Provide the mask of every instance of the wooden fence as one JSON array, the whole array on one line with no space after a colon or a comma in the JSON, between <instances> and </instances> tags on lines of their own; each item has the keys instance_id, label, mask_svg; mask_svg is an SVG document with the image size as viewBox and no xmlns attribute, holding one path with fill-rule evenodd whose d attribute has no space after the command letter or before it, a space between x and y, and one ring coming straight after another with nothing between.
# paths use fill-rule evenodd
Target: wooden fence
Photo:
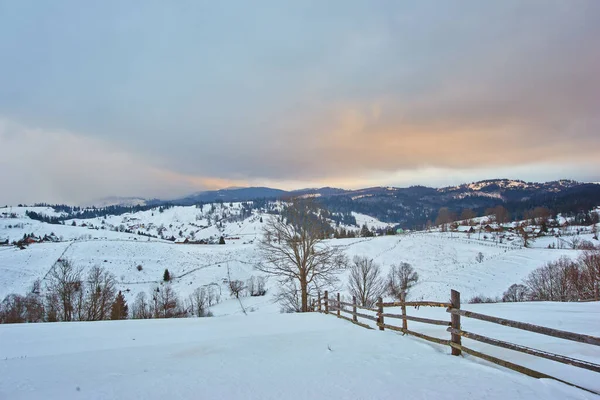
<instances>
[{"instance_id":1,"label":"wooden fence","mask_svg":"<svg viewBox=\"0 0 600 400\"><path fill-rule=\"evenodd\" d=\"M462 337L490 345L527 354L584 369L600 373L600 365L586 361L527 347L491 338L461 329L461 317L470 318L549 336L596 346L600 346L600 337L593 336L564 331L487 315L468 311L461 308L460 293L452 289L449 303L430 301L405 301L404 294L399 302L383 302L381 296L375 304L375 308L359 305L354 296L351 303L341 301L339 292L334 299L329 297L328 291L324 291L324 296L312 301L312 310L333 315L368 329L373 329L369 324L359 321L359 318L374 322L381 331L387 329L418 337L425 340L450 347L452 355L458 356L465 353L530 376L536 378L548 378L597 394L597 392L511 362L476 351L463 345ZM450 315L450 320L440 320L410 316L406 312L407 307L443 307ZM445 326L450 334L450 339L437 338L408 329L408 321ZM385 308L397 308L401 308L401 314L388 312ZM397 319L402 320L402 326L396 326L387 321ZM375 313L375 315L367 315L364 311Z\"/></svg>"}]
</instances>

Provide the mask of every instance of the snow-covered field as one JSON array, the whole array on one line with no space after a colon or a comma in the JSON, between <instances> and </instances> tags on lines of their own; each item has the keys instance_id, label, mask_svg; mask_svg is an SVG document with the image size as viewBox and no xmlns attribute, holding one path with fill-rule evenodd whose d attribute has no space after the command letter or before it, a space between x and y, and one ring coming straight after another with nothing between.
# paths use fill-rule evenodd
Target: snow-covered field
<instances>
[{"instance_id":1,"label":"snow-covered field","mask_svg":"<svg viewBox=\"0 0 600 400\"><path fill-rule=\"evenodd\" d=\"M83 227L81 219L76 221L78 226L64 225L53 225L31 220L22 213L16 218L0 218L0 238L20 239L25 233L33 233L38 236L53 233L66 241L55 243L35 243L23 250L13 247L0 247L0 299L11 293L25 294L36 279L43 279L58 259L67 258L85 270L96 265L105 267L117 278L119 290L124 290L127 301L132 301L138 292L147 292L161 284L164 270L168 269L173 279L172 285L183 299L198 287L207 285L220 286L224 301L228 298L226 280L229 274L232 279L247 280L250 276L262 274L253 268L260 260L257 243L262 231L261 215L254 215L218 229L213 224L214 234L224 234L227 238L225 245L188 245L121 232ZM465 300L477 295L493 297L500 296L511 284L520 282L534 269L563 255L575 258L580 253L569 249L547 249L547 243L557 239L548 237L534 242L535 248L525 249L506 243L498 246L491 240L477 240L477 235L443 233L418 233L403 235L367 238L329 240L328 244L342 247L350 258L356 255L370 257L383 266L384 274L394 263L409 262L419 274L420 281L409 294L411 299L446 297L450 289L460 290ZM195 220L196 207L174 207L163 212L149 211L128 216L108 217L105 221L121 222L132 221L145 226L173 226L172 232ZM277 291L277 282L271 278L267 285L268 295L259 302L263 307ZM336 290L346 295L347 271L342 271ZM102 224L103 219L86 220L88 225ZM483 263L475 261L479 251L483 256ZM242 299L255 304L256 299ZM236 203L228 211L236 209ZM214 312L220 314L218 307Z\"/></svg>"},{"instance_id":2,"label":"snow-covered field","mask_svg":"<svg viewBox=\"0 0 600 400\"><path fill-rule=\"evenodd\" d=\"M5 325L0 327L0 399L193 399L396 399L400 397L410 399L592 399L598 396L549 380L538 380L467 357L452 357L447 349L412 337L361 328L331 316L312 314L255 314L214 318L163 320L143 320ZM598 334L600 329L597 323L600 310L598 304L566 304L561 312L563 328ZM555 309L539 313L546 306L515 304L512 311L521 310L523 316L556 325ZM600 380L582 373L575 378L588 387L598 388ZM479 305L476 310L501 311L504 305ZM581 355L597 362L600 354L596 351ZM569 343L562 350L579 353L578 347Z\"/></svg>"},{"instance_id":3,"label":"snow-covered field","mask_svg":"<svg viewBox=\"0 0 600 400\"><path fill-rule=\"evenodd\" d=\"M262 274L253 268L261 260L256 243L245 244L230 240L226 245L186 245L154 240L150 241L123 239L93 239L68 242L34 244L23 250L13 247L0 248L0 299L10 293L26 293L37 278L43 279L59 258L68 258L86 270L95 265L104 266L116 276L119 290L126 291L127 300L132 300L139 291L147 291L161 283L164 270L168 268L173 278L172 286L184 298L197 287L210 284L219 284L226 293L227 268L232 279L247 280L250 276ZM342 247L349 257L356 255L372 258L381 265L386 273L390 266L404 261L411 263L420 276L420 281L409 294L411 299L446 297L450 289L459 290L465 299L481 294L492 297L501 295L511 284L519 282L534 269L549 261L558 259L562 255L576 257L579 252L570 250L528 249L495 246L489 243L461 240L434 233L384 237L330 240L329 244ZM346 292L347 271L341 271L337 291ZM276 290L276 281L270 278L268 286L272 295ZM479 251L485 256L482 264L475 261ZM138 265L142 265L142 271L137 270Z\"/></svg>"}]
</instances>

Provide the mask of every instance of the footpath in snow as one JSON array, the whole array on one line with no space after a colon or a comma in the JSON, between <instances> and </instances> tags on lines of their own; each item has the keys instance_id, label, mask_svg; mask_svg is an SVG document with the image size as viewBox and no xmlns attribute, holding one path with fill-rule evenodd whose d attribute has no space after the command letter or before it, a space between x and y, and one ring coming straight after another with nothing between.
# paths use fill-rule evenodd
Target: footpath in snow
<instances>
[{"instance_id":1,"label":"footpath in snow","mask_svg":"<svg viewBox=\"0 0 600 400\"><path fill-rule=\"evenodd\" d=\"M501 368L450 355L448 349L431 345L418 339L386 331L366 330L331 316L312 313L288 315L251 315L199 319L147 320L1 325L0 333L0 399L333 399L594 399L594 395L551 380L538 380Z\"/></svg>"}]
</instances>

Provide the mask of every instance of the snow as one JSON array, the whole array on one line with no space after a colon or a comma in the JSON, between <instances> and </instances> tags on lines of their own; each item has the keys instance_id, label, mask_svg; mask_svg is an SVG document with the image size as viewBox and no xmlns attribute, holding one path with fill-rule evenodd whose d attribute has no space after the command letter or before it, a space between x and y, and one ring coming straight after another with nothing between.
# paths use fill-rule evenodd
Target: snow
<instances>
[{"instance_id":1,"label":"snow","mask_svg":"<svg viewBox=\"0 0 600 400\"><path fill-rule=\"evenodd\" d=\"M10 207L16 218L1 216L9 210L0 208L0 239L18 240L25 234L62 236L62 242L32 244L25 249L0 246L0 299L11 293L26 294L36 279L44 279L58 259L68 258L85 271L99 264L114 274L130 305L139 292L148 292L162 283L164 269L169 269L173 287L182 301L199 286L218 287L222 301L209 309L217 318L137 321L118 321L0 326L0 399L61 398L271 398L275 399L314 398L405 398L595 398L590 394L554 382L532 379L469 357L451 357L447 348L389 332L369 331L325 315L282 315L275 299L279 284L273 277L267 280L267 296L234 298L229 295L227 279L243 280L262 274L254 268L261 258L257 244L264 222L273 216L257 209L245 219L240 218L243 203L233 203L151 210L103 218L67 221L65 225L52 225L30 219L24 214L28 210L51 216L60 215L48 207ZM546 248L558 239L553 237L538 238L528 250L507 242L501 244L463 233L419 232L396 236L330 240L325 243L341 248L348 257L366 256L382 266L383 274L400 262L409 262L419 274L419 283L411 289L408 299L448 301L451 288L460 291L464 303L475 296L498 297L513 283L520 283L532 270L563 256L577 258L579 250ZM463 305L470 310L600 337L600 304L523 303ZM599 349L463 318L463 328L475 333L600 363ZM599 391L600 381L594 373L465 340L465 345ZM113 231L119 225L153 234L163 228L165 237L188 238L226 237L226 245L190 245ZM447 339L446 328L409 322L416 331ZM409 315L448 320L444 309L409 309ZM364 214L353 213L359 226L384 228L390 225ZM339 272L339 283L329 291L347 299L348 270ZM590 227L578 237L592 241ZM481 263L475 260L480 251L484 257Z\"/></svg>"},{"instance_id":2,"label":"snow","mask_svg":"<svg viewBox=\"0 0 600 400\"><path fill-rule=\"evenodd\" d=\"M357 225L360 229L365 223L369 229L375 228L376 229L385 229L392 226L396 224L383 222L375 218L368 215L363 214L354 212L352 212L352 216L354 216L356 220Z\"/></svg>"},{"instance_id":3,"label":"snow","mask_svg":"<svg viewBox=\"0 0 600 400\"><path fill-rule=\"evenodd\" d=\"M84 272L97 265L105 267L117 277L117 289L124 291L127 301L132 301L139 292L147 292L161 284L164 270L168 268L173 278L172 285L182 298L187 298L197 287L211 285L220 286L223 301L228 298L227 280L229 267L231 279L247 280L253 275L261 275L254 267L261 260L256 241L252 241L260 232L259 223L245 224L248 233L240 232L240 240L227 240L226 245L191 245L153 240L138 236L139 240L125 238L78 240L67 242L33 244L23 251L13 247L0 247L0 299L11 293L26 294L35 280L44 277L60 257L71 259L76 265L84 268ZM497 245L492 241L467 240L463 233L460 238L440 233L416 233L406 235L366 238L329 240L328 244L341 247L350 258L356 255L372 258L381 265L385 275L394 263L409 262L419 274L420 280L410 294L411 299L445 297L451 288L460 291L466 300L480 294L492 297L500 296L512 283L519 283L534 269L564 256L576 258L580 252L568 249L549 250L544 248L524 249L508 245ZM70 230L106 235L127 235L116 232L90 230L85 228L43 224L49 227L65 229L61 234L67 235ZM274 278L267 281L268 295L256 308L273 308L268 303L276 293L278 285ZM346 296L347 271L341 271L338 288ZM482 264L475 261L479 251L485 256ZM136 270L138 265L144 268L140 271ZM236 311L226 310L225 315Z\"/></svg>"},{"instance_id":4,"label":"snow","mask_svg":"<svg viewBox=\"0 0 600 400\"><path fill-rule=\"evenodd\" d=\"M255 315L194 319L116 321L4 325L0 327L0 399L119 399L124 398L165 399L335 399L386 399L409 398L438 399L451 398L474 399L593 399L597 396L551 380L538 380L472 358L450 356L448 348L430 344L414 337L399 335L389 331L366 330L328 315L311 313L287 315ZM565 313L564 325L577 322L577 313ZM582 377L586 384L594 386L598 381ZM594 331L593 323L588 320L586 329Z\"/></svg>"}]
</instances>

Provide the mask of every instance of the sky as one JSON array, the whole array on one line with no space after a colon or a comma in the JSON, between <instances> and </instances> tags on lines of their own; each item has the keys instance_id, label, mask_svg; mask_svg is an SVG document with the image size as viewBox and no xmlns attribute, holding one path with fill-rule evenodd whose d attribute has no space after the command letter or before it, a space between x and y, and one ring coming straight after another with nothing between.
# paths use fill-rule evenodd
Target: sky
<instances>
[{"instance_id":1,"label":"sky","mask_svg":"<svg viewBox=\"0 0 600 400\"><path fill-rule=\"evenodd\" d=\"M237 186L267 186L285 189L326 186L348 188L415 185L444 186L485 179L508 178L542 182L561 178L600 182L600 0L409 1L392 0L272 1L157 1L0 0L0 204L44 202L77 204L111 196L136 196L169 199L203 190Z\"/></svg>"}]
</instances>

